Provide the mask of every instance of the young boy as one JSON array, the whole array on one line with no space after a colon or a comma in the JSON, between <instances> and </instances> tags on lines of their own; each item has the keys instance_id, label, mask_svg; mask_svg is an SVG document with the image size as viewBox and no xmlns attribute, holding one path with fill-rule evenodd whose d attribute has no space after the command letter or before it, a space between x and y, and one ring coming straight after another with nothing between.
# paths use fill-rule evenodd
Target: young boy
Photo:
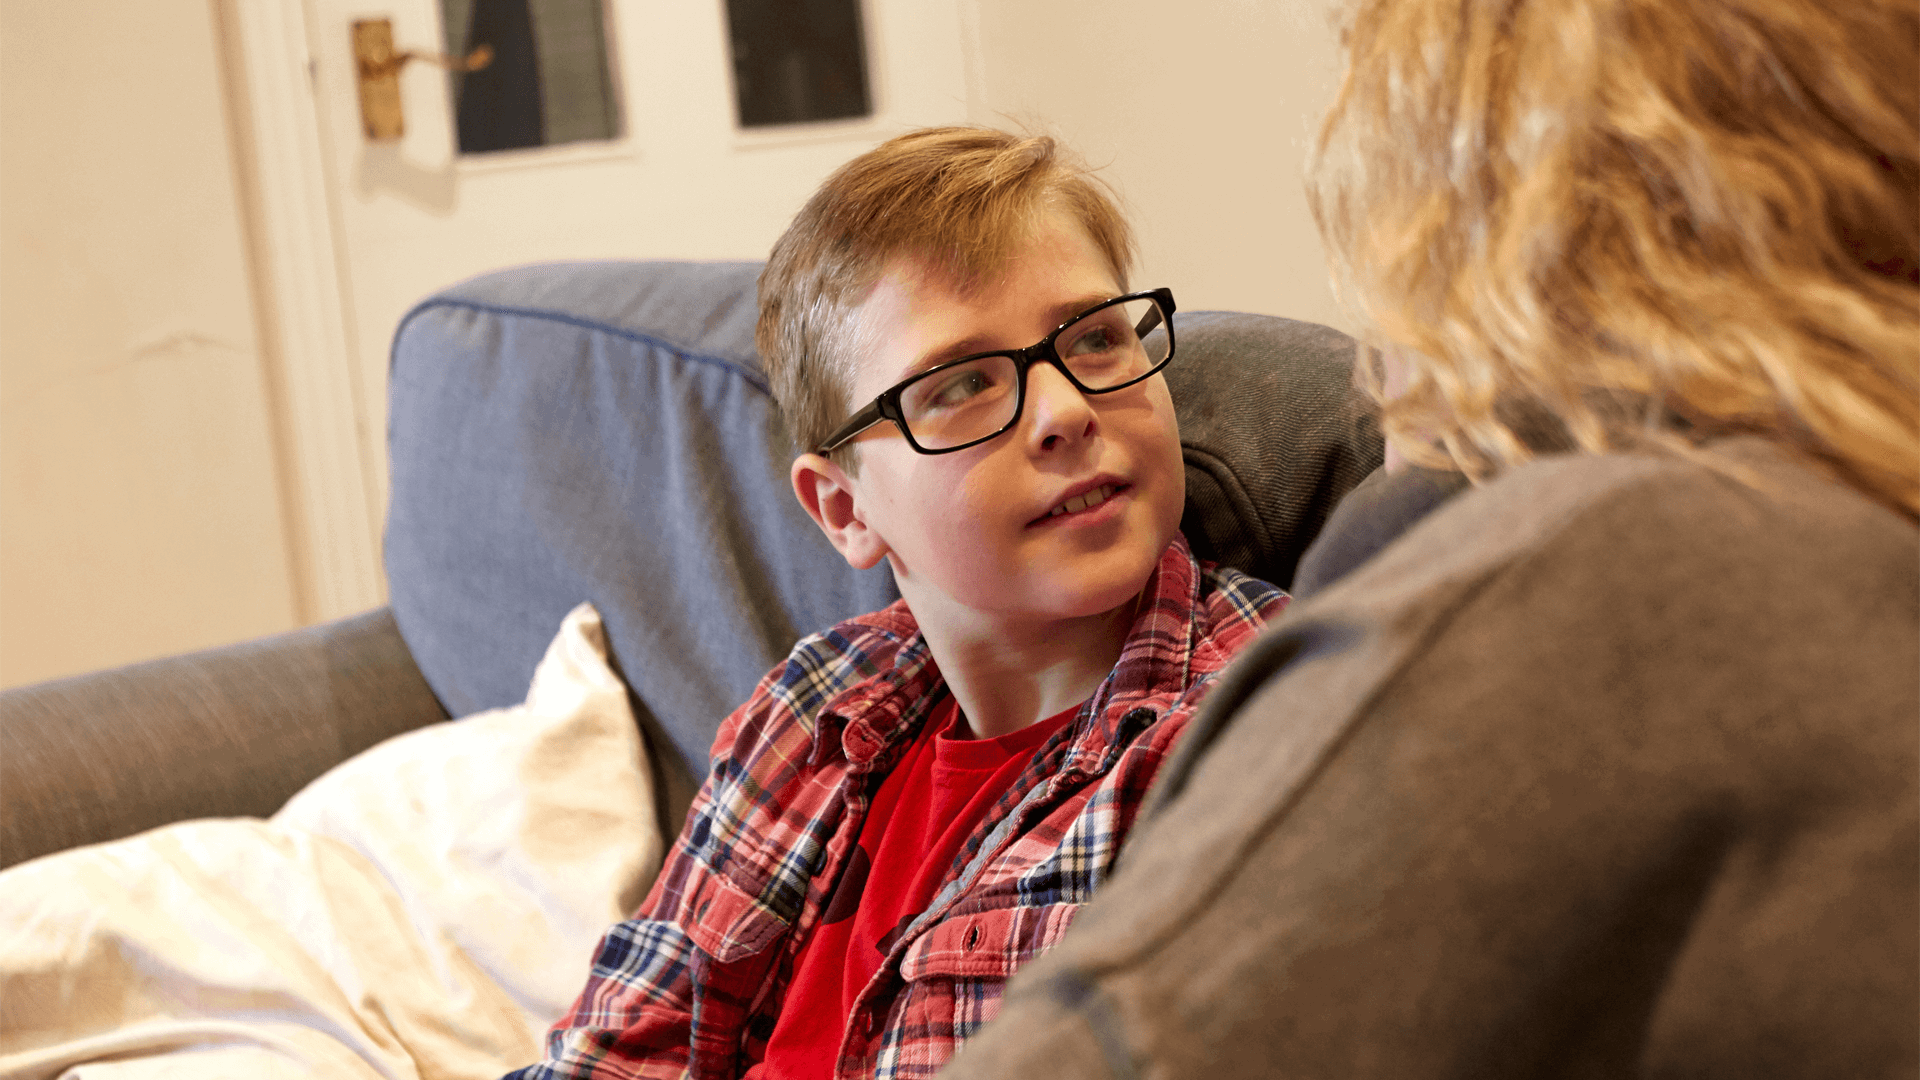
<instances>
[{"instance_id":1,"label":"young boy","mask_svg":"<svg viewBox=\"0 0 1920 1080\"><path fill-rule=\"evenodd\" d=\"M654 887L637 915L605 936L584 994L548 1038L551 1060L516 1077L927 1077L996 1011L1006 979L1057 940L1108 872L1145 792L1212 677L1287 600L1274 586L1195 562L1179 532L1185 481L1176 420L1160 368L1173 357L1170 293L1127 294L1130 230L1100 186L1046 140L955 127L903 135L846 165L827 181L778 242L761 279L758 341L777 397L805 448L790 470L797 498L852 565L889 563L903 600L802 641L719 730L710 774Z\"/></svg>"}]
</instances>

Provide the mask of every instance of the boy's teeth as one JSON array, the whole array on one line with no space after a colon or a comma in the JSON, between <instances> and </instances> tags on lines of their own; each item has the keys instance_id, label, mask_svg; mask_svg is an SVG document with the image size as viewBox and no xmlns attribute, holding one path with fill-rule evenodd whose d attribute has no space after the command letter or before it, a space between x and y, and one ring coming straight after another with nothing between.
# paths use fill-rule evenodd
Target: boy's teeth
<instances>
[{"instance_id":1,"label":"boy's teeth","mask_svg":"<svg viewBox=\"0 0 1920 1080\"><path fill-rule=\"evenodd\" d=\"M1114 485L1103 485L1098 488L1065 501L1050 512L1049 516L1057 516L1063 513L1076 512L1106 500L1117 490Z\"/></svg>"}]
</instances>

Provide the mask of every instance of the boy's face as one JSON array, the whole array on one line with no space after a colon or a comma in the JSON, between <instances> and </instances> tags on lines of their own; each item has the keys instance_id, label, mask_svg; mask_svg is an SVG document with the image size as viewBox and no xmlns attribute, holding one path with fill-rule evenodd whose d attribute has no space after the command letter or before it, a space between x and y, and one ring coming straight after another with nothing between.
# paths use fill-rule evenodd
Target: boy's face
<instances>
[{"instance_id":1,"label":"boy's face","mask_svg":"<svg viewBox=\"0 0 1920 1080\"><path fill-rule=\"evenodd\" d=\"M1177 529L1184 505L1184 473L1176 420L1165 382L1159 375L1117 392L1086 397L1049 364L1035 363L1030 369L1024 408L1016 426L986 443L945 455L917 454L892 423L878 424L856 439L860 473L852 478L818 455L805 455L793 466L796 491L829 536L856 567L890 559L900 589L919 619L946 618L986 629L1105 614L1134 599ZM857 311L861 352L854 364L853 401L863 403L913 373L968 353L1030 346L1077 313L1122 291L1098 248L1072 218L1051 213L1013 253L1001 271L965 294L911 260L895 260ZM1054 515L1065 502L1111 490L1096 504Z\"/></svg>"}]
</instances>

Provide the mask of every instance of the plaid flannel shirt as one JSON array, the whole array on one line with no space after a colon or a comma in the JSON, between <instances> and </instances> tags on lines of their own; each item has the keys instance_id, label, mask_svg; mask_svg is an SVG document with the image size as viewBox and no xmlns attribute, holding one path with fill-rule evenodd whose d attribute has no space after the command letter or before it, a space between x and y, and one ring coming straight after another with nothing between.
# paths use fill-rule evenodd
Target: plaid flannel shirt
<instances>
[{"instance_id":1,"label":"plaid flannel shirt","mask_svg":"<svg viewBox=\"0 0 1920 1080\"><path fill-rule=\"evenodd\" d=\"M801 944L817 921L858 838L874 792L946 691L923 638L903 602L801 641L720 728L710 773L657 880L636 916L604 935L583 995L548 1035L549 1061L513 1073L519 1080L737 1076L762 1058ZM996 1015L1005 983L1017 968L1055 943L1106 875L1153 779L1214 676L1288 601L1273 585L1197 561L1178 535L1156 569L1116 666L1072 723L1051 739L965 845L934 902L899 938L851 1016L836 1075L887 1078L931 1077L973 1031Z\"/></svg>"}]
</instances>

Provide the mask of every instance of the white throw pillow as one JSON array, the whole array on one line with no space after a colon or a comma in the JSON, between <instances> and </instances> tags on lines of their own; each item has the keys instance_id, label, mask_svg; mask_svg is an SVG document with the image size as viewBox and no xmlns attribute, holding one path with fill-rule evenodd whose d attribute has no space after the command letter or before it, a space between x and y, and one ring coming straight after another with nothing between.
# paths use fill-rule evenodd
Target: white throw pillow
<instances>
[{"instance_id":1,"label":"white throw pillow","mask_svg":"<svg viewBox=\"0 0 1920 1080\"><path fill-rule=\"evenodd\" d=\"M638 905L660 864L662 849L646 751L622 684L606 663L604 630L593 608L583 604L569 615L536 672L526 704L424 728L376 746L314 781L269 821L232 819L178 823L129 839L63 852L0 872L0 1077L491 1077L539 1058L542 1035L582 988L599 935Z\"/></svg>"}]
</instances>

